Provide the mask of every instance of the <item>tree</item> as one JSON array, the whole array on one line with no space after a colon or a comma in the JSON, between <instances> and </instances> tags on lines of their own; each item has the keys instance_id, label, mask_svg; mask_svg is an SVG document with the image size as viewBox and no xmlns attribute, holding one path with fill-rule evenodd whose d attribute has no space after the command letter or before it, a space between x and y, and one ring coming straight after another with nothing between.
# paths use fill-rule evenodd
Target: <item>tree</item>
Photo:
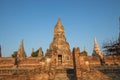
<instances>
[{"instance_id":1,"label":"tree","mask_svg":"<svg viewBox=\"0 0 120 80\"><path fill-rule=\"evenodd\" d=\"M34 52L32 52L31 56L33 57L37 57L39 52L39 50L38 50Z\"/></svg>"},{"instance_id":2,"label":"tree","mask_svg":"<svg viewBox=\"0 0 120 80\"><path fill-rule=\"evenodd\" d=\"M117 40L111 40L107 42L105 42L103 43L103 47L102 47L104 50L105 55L120 55L120 43L119 38L117 42Z\"/></svg>"},{"instance_id":3,"label":"tree","mask_svg":"<svg viewBox=\"0 0 120 80\"><path fill-rule=\"evenodd\" d=\"M11 56L14 58L16 58L17 57L17 53L19 52L16 51L15 50Z\"/></svg>"},{"instance_id":4,"label":"tree","mask_svg":"<svg viewBox=\"0 0 120 80\"><path fill-rule=\"evenodd\" d=\"M82 53L83 54L86 56L88 55L87 51L84 50Z\"/></svg>"}]
</instances>

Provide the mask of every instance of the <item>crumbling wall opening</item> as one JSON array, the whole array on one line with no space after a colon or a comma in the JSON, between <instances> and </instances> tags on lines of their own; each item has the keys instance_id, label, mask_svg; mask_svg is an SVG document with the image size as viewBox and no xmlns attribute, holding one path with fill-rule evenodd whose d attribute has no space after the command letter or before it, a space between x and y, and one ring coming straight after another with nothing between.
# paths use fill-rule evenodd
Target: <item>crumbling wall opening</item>
<instances>
[{"instance_id":1,"label":"crumbling wall opening","mask_svg":"<svg viewBox=\"0 0 120 80\"><path fill-rule=\"evenodd\" d=\"M58 63L59 65L62 64L62 55L58 55Z\"/></svg>"}]
</instances>

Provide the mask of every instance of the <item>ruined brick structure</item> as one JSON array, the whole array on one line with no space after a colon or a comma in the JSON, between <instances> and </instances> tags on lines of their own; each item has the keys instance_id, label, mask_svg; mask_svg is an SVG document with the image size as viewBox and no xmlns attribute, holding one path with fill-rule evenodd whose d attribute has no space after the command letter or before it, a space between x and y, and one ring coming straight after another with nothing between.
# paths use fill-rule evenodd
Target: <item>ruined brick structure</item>
<instances>
[{"instance_id":1,"label":"ruined brick structure","mask_svg":"<svg viewBox=\"0 0 120 80\"><path fill-rule=\"evenodd\" d=\"M79 47L75 48L74 47L72 52L71 52L69 44L66 40L64 28L59 18L54 28L54 35L53 40L46 52L44 57L43 54L42 48L39 48L37 57L31 57L33 56L27 57L26 56L24 48L23 39L17 52L17 56L15 58L11 57L4 57L0 56L0 76L0 80L114 80L119 80L120 78L120 56L104 56L98 45L96 38L94 40L93 56L84 55L81 51ZM1 56L1 45L0 47L0 54ZM35 52L33 48L32 51L33 54ZM103 61L105 63L102 65Z\"/></svg>"},{"instance_id":2,"label":"ruined brick structure","mask_svg":"<svg viewBox=\"0 0 120 80\"><path fill-rule=\"evenodd\" d=\"M51 51L51 53L46 53L46 57L47 55L49 57L54 56L55 60L54 61L56 62L56 66L65 66L63 67L67 66L71 66L70 65L72 66L72 56L70 49L69 44L66 40L64 29L64 28L60 20L60 19L59 17L57 24L55 25L54 32L54 36L53 41L50 45L49 51ZM50 55L52 56L49 56Z\"/></svg>"},{"instance_id":3,"label":"ruined brick structure","mask_svg":"<svg viewBox=\"0 0 120 80\"><path fill-rule=\"evenodd\" d=\"M22 39L20 46L18 50L17 57L18 62L19 61L23 60L26 56L24 49L23 41Z\"/></svg>"}]
</instances>

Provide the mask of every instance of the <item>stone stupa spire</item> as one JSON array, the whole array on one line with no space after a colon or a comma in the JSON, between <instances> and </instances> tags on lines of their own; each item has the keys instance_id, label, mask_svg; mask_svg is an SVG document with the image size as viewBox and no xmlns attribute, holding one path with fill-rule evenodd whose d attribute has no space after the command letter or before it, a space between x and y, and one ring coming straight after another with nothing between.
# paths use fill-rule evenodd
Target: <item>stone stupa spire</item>
<instances>
[{"instance_id":1,"label":"stone stupa spire","mask_svg":"<svg viewBox=\"0 0 120 80\"><path fill-rule=\"evenodd\" d=\"M58 20L57 24L62 25L60 17L58 17Z\"/></svg>"},{"instance_id":2,"label":"stone stupa spire","mask_svg":"<svg viewBox=\"0 0 120 80\"><path fill-rule=\"evenodd\" d=\"M91 55L95 56L99 56L102 60L103 58L103 54L99 47L98 43L97 42L96 38L94 38L94 45L93 54Z\"/></svg>"},{"instance_id":3,"label":"stone stupa spire","mask_svg":"<svg viewBox=\"0 0 120 80\"><path fill-rule=\"evenodd\" d=\"M61 21L59 17L58 20L54 28L54 41L58 42L59 41L64 41L65 42L66 41L64 29L64 26L63 26Z\"/></svg>"},{"instance_id":4,"label":"stone stupa spire","mask_svg":"<svg viewBox=\"0 0 120 80\"><path fill-rule=\"evenodd\" d=\"M23 41L23 39L20 44L20 46L18 50L17 57L18 60L23 60L26 56L24 49Z\"/></svg>"},{"instance_id":5,"label":"stone stupa spire","mask_svg":"<svg viewBox=\"0 0 120 80\"><path fill-rule=\"evenodd\" d=\"M59 16L56 26L55 24L54 33L56 33L63 32L64 34L64 26L63 26L60 18Z\"/></svg>"},{"instance_id":6,"label":"stone stupa spire","mask_svg":"<svg viewBox=\"0 0 120 80\"><path fill-rule=\"evenodd\" d=\"M42 57L43 55L43 53L42 48L39 48L38 57Z\"/></svg>"}]
</instances>

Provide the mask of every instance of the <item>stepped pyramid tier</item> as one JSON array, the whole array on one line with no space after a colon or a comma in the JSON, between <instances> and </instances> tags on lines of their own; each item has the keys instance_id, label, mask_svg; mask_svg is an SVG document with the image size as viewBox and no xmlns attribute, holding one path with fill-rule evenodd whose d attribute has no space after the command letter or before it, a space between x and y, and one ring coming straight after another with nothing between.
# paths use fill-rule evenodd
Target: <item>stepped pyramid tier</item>
<instances>
[{"instance_id":1,"label":"stepped pyramid tier","mask_svg":"<svg viewBox=\"0 0 120 80\"><path fill-rule=\"evenodd\" d=\"M47 49L47 51L46 56L50 57L51 55L51 58L53 54L56 58L57 65L58 64L67 64L70 62L67 62L72 60L72 54L71 53L69 44L66 40L64 29L64 26L63 26L61 21L59 17L58 20L58 21L54 28L54 37L52 43L50 45L49 49Z\"/></svg>"},{"instance_id":2,"label":"stepped pyramid tier","mask_svg":"<svg viewBox=\"0 0 120 80\"><path fill-rule=\"evenodd\" d=\"M43 53L42 48L39 48L38 57L42 57L43 55Z\"/></svg>"},{"instance_id":3,"label":"stepped pyramid tier","mask_svg":"<svg viewBox=\"0 0 120 80\"><path fill-rule=\"evenodd\" d=\"M20 44L20 46L18 50L17 57L18 60L23 60L26 56L26 54L24 50L23 39Z\"/></svg>"},{"instance_id":4,"label":"stepped pyramid tier","mask_svg":"<svg viewBox=\"0 0 120 80\"><path fill-rule=\"evenodd\" d=\"M2 57L1 46L0 44L0 57Z\"/></svg>"},{"instance_id":5,"label":"stepped pyramid tier","mask_svg":"<svg viewBox=\"0 0 120 80\"><path fill-rule=\"evenodd\" d=\"M93 54L91 55L95 56L99 56L101 60L102 58L103 60L103 54L99 47L98 43L97 42L96 38L94 38L94 45Z\"/></svg>"}]
</instances>

